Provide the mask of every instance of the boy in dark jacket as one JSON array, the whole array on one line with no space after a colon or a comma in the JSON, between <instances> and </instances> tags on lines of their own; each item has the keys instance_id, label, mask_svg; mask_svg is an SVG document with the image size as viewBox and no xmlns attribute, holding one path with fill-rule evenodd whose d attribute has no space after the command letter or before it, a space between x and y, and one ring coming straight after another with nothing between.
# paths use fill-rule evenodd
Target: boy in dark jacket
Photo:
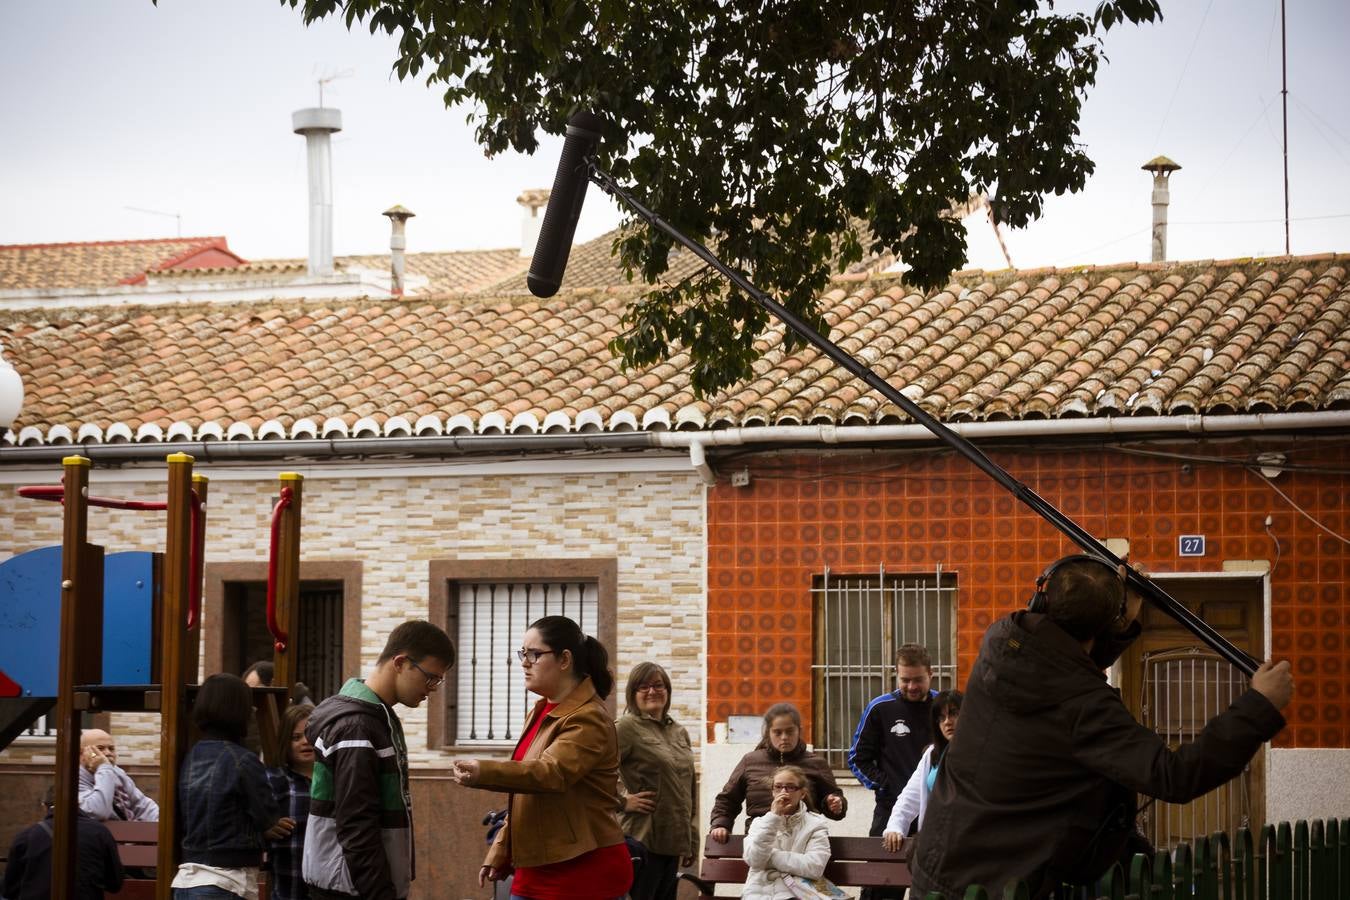
<instances>
[{"instance_id":1,"label":"boy in dark jacket","mask_svg":"<svg viewBox=\"0 0 1350 900\"><path fill-rule=\"evenodd\" d=\"M958 735L952 742L936 780L911 863L915 895L937 890L950 897L962 896L967 886L979 884L998 896L1010 881L1026 880L1033 898L1046 898L1060 883L1087 884L1102 876L1121 856L1134 831L1136 791L1172 802L1188 802L1239 774L1259 748L1285 725L1279 710L1289 701L1293 687L1288 662L1264 664L1252 678L1252 687L1227 710L1211 720L1196 740L1173 751L1157 733L1137 723L1102 673L1141 632L1136 620L1142 598L1125 590L1124 572L1101 558L1078 555L1058 561L1041 576L1031 606L995 623L987 632L968 682Z\"/></svg>"},{"instance_id":2,"label":"boy in dark jacket","mask_svg":"<svg viewBox=\"0 0 1350 900\"><path fill-rule=\"evenodd\" d=\"M310 810L303 855L303 876L312 898L359 897L368 900L399 900L406 897L415 874L407 750L401 723L392 706L397 702L414 709L440 685L454 662L454 646L441 628L424 621L408 621L393 630L372 672L364 680L351 678L336 695L323 701L311 714L305 734L315 751Z\"/></svg>"}]
</instances>

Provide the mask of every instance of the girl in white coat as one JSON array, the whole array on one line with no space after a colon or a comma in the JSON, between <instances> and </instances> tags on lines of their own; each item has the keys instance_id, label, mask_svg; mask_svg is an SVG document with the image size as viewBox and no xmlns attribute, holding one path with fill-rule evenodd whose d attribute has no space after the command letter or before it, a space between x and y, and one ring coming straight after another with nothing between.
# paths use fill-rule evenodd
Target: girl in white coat
<instances>
[{"instance_id":1,"label":"girl in white coat","mask_svg":"<svg viewBox=\"0 0 1350 900\"><path fill-rule=\"evenodd\" d=\"M769 812L753 821L743 844L743 857L749 868L742 897L748 900L789 900L795 896L783 880L784 875L792 875L809 881L821 877L829 860L830 847L827 820L811 809L808 778L803 770L795 766L786 766L776 770L772 777L772 803Z\"/></svg>"},{"instance_id":2,"label":"girl in white coat","mask_svg":"<svg viewBox=\"0 0 1350 900\"><path fill-rule=\"evenodd\" d=\"M903 839L915 823L921 830L928 797L933 787L944 755L955 732L962 696L961 691L950 690L939 693L934 699L931 708L933 743L924 751L918 765L895 803L883 834L883 846L890 851L899 851Z\"/></svg>"}]
</instances>

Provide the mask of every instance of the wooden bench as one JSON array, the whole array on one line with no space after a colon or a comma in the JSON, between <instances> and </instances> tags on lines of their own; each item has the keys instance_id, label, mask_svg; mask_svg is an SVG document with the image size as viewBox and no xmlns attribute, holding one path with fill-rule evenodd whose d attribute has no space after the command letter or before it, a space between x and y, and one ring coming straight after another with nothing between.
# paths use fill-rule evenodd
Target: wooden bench
<instances>
[{"instance_id":1,"label":"wooden bench","mask_svg":"<svg viewBox=\"0 0 1350 900\"><path fill-rule=\"evenodd\" d=\"M118 846L119 857L125 870L135 869L154 871L157 864L158 840L158 822L108 820L104 822ZM105 894L106 900L155 900L155 878L127 877L121 891L116 894ZM259 900L267 900L269 895L265 874L259 878Z\"/></svg>"},{"instance_id":2,"label":"wooden bench","mask_svg":"<svg viewBox=\"0 0 1350 900\"><path fill-rule=\"evenodd\" d=\"M881 837L830 837L831 857L823 876L841 887L909 887L911 882L908 865L900 859L901 853L884 850ZM749 868L742 858L744 835L734 835L724 845L705 838L704 858L699 876L681 873L680 878L689 881L699 889L701 898L713 897L717 884L744 884Z\"/></svg>"},{"instance_id":3,"label":"wooden bench","mask_svg":"<svg viewBox=\"0 0 1350 900\"><path fill-rule=\"evenodd\" d=\"M154 870L157 863L158 839L158 822L108 820L104 822L117 844L120 858L124 869ZM153 879L127 877L120 893L104 895L119 900L153 900L155 893L155 883Z\"/></svg>"}]
</instances>

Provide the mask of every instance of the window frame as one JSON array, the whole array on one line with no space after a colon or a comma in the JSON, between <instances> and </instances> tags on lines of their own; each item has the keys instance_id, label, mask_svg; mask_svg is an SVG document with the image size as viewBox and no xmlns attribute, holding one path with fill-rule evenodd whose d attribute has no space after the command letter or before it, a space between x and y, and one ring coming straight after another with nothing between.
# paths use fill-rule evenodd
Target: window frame
<instances>
[{"instance_id":1,"label":"window frame","mask_svg":"<svg viewBox=\"0 0 1350 900\"><path fill-rule=\"evenodd\" d=\"M462 663L463 653L458 643L458 613L454 601L458 596L459 583L467 581L486 582L592 581L596 586L597 637L610 653L610 667L617 673L617 558L494 558L490 559L429 560L429 603L430 621L441 626L456 642L456 666ZM453 672L439 691L433 694L428 709L427 745L429 749L481 748L488 753L510 751L506 744L456 741L458 698L458 683ZM615 689L605 701L609 713L614 716L619 685L616 675Z\"/></svg>"},{"instance_id":2,"label":"window frame","mask_svg":"<svg viewBox=\"0 0 1350 900\"><path fill-rule=\"evenodd\" d=\"M267 581L268 564L264 562L206 563L201 632L203 673L223 672L225 632L224 609L228 583ZM343 626L341 668L346 679L361 673L362 607L363 562L357 560L300 560L298 582L341 582L343 594Z\"/></svg>"}]
</instances>

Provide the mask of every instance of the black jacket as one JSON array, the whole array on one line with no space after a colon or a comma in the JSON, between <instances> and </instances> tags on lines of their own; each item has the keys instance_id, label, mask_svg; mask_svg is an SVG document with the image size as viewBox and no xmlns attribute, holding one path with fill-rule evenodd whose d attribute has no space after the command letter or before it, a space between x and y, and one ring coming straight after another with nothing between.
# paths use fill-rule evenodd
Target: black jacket
<instances>
[{"instance_id":1,"label":"black jacket","mask_svg":"<svg viewBox=\"0 0 1350 900\"><path fill-rule=\"evenodd\" d=\"M0 896L14 900L48 900L52 891L52 845L54 825L52 813L48 813L43 821L33 825L16 836L10 848ZM95 819L81 813L77 822L77 840L78 850L75 900L102 900L105 891L117 893L123 884L123 872L116 843L107 827Z\"/></svg>"},{"instance_id":2,"label":"black jacket","mask_svg":"<svg viewBox=\"0 0 1350 900\"><path fill-rule=\"evenodd\" d=\"M931 724L932 699L936 692L930 691L919 701L908 700L897 690L877 697L870 702L861 716L848 756L848 765L864 787L875 792L886 801L892 801L899 796L919 762L925 749L932 743Z\"/></svg>"},{"instance_id":3,"label":"black jacket","mask_svg":"<svg viewBox=\"0 0 1350 900\"><path fill-rule=\"evenodd\" d=\"M1262 694L1248 690L1228 710L1212 719L1194 741L1172 751L1160 736L1135 721L1121 699L1077 642L1043 615L1020 611L995 623L986 634L964 698L959 725L933 789L911 864L916 895L937 891L960 897L968 886L980 883L996 896L1010 880L1025 879L1034 898L1044 897L1060 882L1083 883L1101 876L1119 856L1134 825L1135 791L1171 802L1188 802L1238 775L1259 748L1285 725L1282 716ZM1137 624L1113 650L1117 656L1139 632Z\"/></svg>"}]
</instances>

